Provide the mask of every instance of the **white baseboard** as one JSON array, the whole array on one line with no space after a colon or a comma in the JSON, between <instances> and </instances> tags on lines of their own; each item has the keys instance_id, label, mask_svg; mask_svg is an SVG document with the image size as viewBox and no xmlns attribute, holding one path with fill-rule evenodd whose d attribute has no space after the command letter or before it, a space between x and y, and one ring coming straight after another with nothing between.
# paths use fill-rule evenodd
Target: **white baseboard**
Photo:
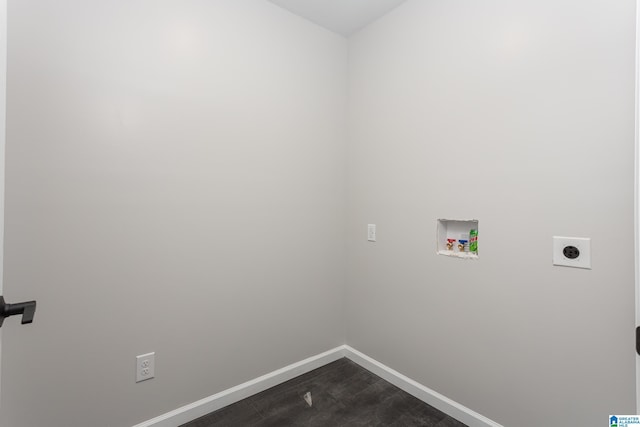
<instances>
[{"instance_id":1,"label":"white baseboard","mask_svg":"<svg viewBox=\"0 0 640 427\"><path fill-rule=\"evenodd\" d=\"M293 364L190 404L150 420L138 424L132 427L176 427L246 398L344 357L348 358L368 370L393 384L408 393L464 423L471 427L504 427L499 424L407 377L358 351L347 345L344 345Z\"/></svg>"},{"instance_id":2,"label":"white baseboard","mask_svg":"<svg viewBox=\"0 0 640 427\"><path fill-rule=\"evenodd\" d=\"M354 362L417 398L471 427L503 427L503 426L427 387L415 381L379 362L360 352L348 346L344 346L344 352L345 356Z\"/></svg>"},{"instance_id":3,"label":"white baseboard","mask_svg":"<svg viewBox=\"0 0 640 427\"><path fill-rule=\"evenodd\" d=\"M176 427L246 398L330 363L344 357L344 345L277 370L252 380L210 396L134 426L135 427Z\"/></svg>"}]
</instances>

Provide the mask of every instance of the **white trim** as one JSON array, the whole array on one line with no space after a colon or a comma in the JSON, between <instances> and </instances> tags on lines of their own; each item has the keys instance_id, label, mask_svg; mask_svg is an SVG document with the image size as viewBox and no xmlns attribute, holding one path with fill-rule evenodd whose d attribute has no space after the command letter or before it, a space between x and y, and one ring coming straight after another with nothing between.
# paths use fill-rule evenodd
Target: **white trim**
<instances>
[{"instance_id":1,"label":"white trim","mask_svg":"<svg viewBox=\"0 0 640 427\"><path fill-rule=\"evenodd\" d=\"M237 386L231 388L142 423L138 424L132 427L176 427L246 398L291 379L344 357L348 358L359 365L393 384L408 393L464 423L471 427L504 427L499 424L409 378L347 345L344 345L293 364Z\"/></svg>"},{"instance_id":2,"label":"white trim","mask_svg":"<svg viewBox=\"0 0 640 427\"><path fill-rule=\"evenodd\" d=\"M8 14L7 7L7 0L0 0L0 296L3 292L4 234L4 209L5 187L5 154L6 132L6 103L7 61L7 19ZM2 365L1 361L2 347L1 349L2 337L2 332L0 329L0 366ZM0 371L0 384L1 382L1 369Z\"/></svg>"},{"instance_id":3,"label":"white trim","mask_svg":"<svg viewBox=\"0 0 640 427\"><path fill-rule=\"evenodd\" d=\"M176 427L246 398L330 363L344 357L344 345L290 365L221 392L187 405L155 418L136 425L133 427Z\"/></svg>"},{"instance_id":4,"label":"white trim","mask_svg":"<svg viewBox=\"0 0 640 427\"><path fill-rule=\"evenodd\" d=\"M466 424L470 427L503 427L503 426L464 406L429 388L413 380L364 354L348 346L345 346L345 356L356 363L408 393L441 411Z\"/></svg>"},{"instance_id":5,"label":"white trim","mask_svg":"<svg viewBox=\"0 0 640 427\"><path fill-rule=\"evenodd\" d=\"M636 40L635 75L635 166L634 193L634 226L635 230L634 237L635 253L634 251L635 269L635 326L640 325L640 262L638 258L640 257L640 221L639 217L640 213L640 169L640 117L639 119L640 111L640 1L636 0ZM636 413L640 413L640 358L636 353Z\"/></svg>"}]
</instances>

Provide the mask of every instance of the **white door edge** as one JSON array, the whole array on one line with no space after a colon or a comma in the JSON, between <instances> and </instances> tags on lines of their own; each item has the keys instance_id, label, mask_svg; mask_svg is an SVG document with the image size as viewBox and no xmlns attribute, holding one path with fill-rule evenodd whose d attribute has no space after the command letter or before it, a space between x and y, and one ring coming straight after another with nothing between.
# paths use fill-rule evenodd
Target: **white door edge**
<instances>
[{"instance_id":1,"label":"white door edge","mask_svg":"<svg viewBox=\"0 0 640 427\"><path fill-rule=\"evenodd\" d=\"M7 63L7 0L0 0L0 295L3 295L3 280L4 228L4 210L5 176L5 152L6 130L6 85ZM0 385L1 383L1 359L2 351L1 347L2 339L2 333L0 328ZM1 386L0 388L0 397L1 395Z\"/></svg>"},{"instance_id":2,"label":"white door edge","mask_svg":"<svg viewBox=\"0 0 640 427\"><path fill-rule=\"evenodd\" d=\"M638 217L640 214L640 173L640 143L639 139L640 133L640 52L640 0L636 0L636 75L635 98L636 102L635 117L635 167L634 204L635 248L635 278L636 300L636 322L635 326L640 326L640 260L637 259L640 255L640 218ZM640 356L636 355L636 414L640 414Z\"/></svg>"}]
</instances>

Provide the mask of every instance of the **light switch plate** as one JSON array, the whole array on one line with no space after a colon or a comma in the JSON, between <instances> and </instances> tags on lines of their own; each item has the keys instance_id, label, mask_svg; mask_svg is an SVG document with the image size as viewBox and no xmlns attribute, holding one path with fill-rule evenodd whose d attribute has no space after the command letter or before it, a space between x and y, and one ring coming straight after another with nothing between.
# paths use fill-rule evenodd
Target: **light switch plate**
<instances>
[{"instance_id":1,"label":"light switch plate","mask_svg":"<svg viewBox=\"0 0 640 427\"><path fill-rule=\"evenodd\" d=\"M376 240L376 225L374 224L368 224L368 241L373 242L377 241Z\"/></svg>"},{"instance_id":2,"label":"light switch plate","mask_svg":"<svg viewBox=\"0 0 640 427\"><path fill-rule=\"evenodd\" d=\"M587 269L591 269L591 238L561 237L563 236L553 236L553 265Z\"/></svg>"}]
</instances>

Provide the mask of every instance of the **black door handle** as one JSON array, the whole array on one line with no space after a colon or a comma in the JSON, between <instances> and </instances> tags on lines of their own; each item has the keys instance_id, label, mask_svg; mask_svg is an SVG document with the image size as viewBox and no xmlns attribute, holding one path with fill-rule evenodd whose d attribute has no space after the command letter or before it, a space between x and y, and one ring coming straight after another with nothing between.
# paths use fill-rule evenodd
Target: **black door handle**
<instances>
[{"instance_id":1,"label":"black door handle","mask_svg":"<svg viewBox=\"0 0 640 427\"><path fill-rule=\"evenodd\" d=\"M0 327L1 327L5 318L16 315L22 315L22 324L32 323L35 314L36 306L36 301L31 301L13 304L7 304L2 296L0 296Z\"/></svg>"}]
</instances>

